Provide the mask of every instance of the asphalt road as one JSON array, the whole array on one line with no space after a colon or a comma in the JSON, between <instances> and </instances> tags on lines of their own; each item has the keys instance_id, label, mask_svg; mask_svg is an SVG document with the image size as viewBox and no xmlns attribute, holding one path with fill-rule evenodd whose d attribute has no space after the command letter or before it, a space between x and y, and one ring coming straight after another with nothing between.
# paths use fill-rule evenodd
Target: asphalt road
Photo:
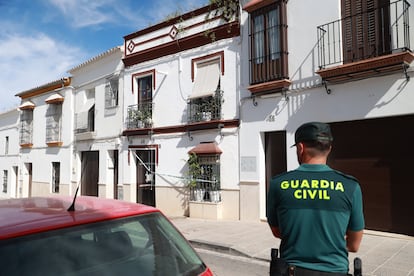
<instances>
[{"instance_id":1,"label":"asphalt road","mask_svg":"<svg viewBox=\"0 0 414 276\"><path fill-rule=\"evenodd\" d=\"M269 263L267 262L254 259L227 254L215 252L210 250L196 248L196 250L205 262L210 268L216 276L230 276L235 275L240 276L269 275Z\"/></svg>"}]
</instances>

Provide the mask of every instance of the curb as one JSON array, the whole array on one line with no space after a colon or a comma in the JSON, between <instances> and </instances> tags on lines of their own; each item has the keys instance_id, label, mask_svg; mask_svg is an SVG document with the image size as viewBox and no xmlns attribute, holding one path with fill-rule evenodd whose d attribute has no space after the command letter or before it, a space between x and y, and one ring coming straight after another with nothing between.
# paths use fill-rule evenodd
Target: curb
<instances>
[{"instance_id":1,"label":"curb","mask_svg":"<svg viewBox=\"0 0 414 276\"><path fill-rule=\"evenodd\" d=\"M270 262L268 259L260 258L255 257L245 253L233 248L229 245L211 242L207 242L202 240L194 239L193 240L189 240L190 243L193 247L203 249L214 251L235 256L248 258L266 262Z\"/></svg>"}]
</instances>

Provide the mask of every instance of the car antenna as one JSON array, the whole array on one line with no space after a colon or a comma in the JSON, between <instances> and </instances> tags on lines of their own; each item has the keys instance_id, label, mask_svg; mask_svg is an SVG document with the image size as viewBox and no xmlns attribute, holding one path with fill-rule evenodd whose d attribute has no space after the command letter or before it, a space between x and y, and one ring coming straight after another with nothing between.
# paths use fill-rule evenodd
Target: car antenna
<instances>
[{"instance_id":1,"label":"car antenna","mask_svg":"<svg viewBox=\"0 0 414 276\"><path fill-rule=\"evenodd\" d=\"M68 212L72 212L75 211L75 203L77 196L79 188L79 184L77 188L78 189L76 189L73 201L71 205L67 210Z\"/></svg>"}]
</instances>

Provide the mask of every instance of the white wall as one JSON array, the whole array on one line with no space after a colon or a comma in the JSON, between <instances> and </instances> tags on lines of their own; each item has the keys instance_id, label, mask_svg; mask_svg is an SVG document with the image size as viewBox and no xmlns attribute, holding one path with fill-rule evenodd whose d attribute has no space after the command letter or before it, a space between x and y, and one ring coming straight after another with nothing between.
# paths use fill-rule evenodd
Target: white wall
<instances>
[{"instance_id":1,"label":"white wall","mask_svg":"<svg viewBox=\"0 0 414 276\"><path fill-rule=\"evenodd\" d=\"M318 70L317 43L317 34L316 29L318 25L334 21L340 17L340 1L322 0L305 2L296 0L292 0L287 3L288 17L288 23L289 75L292 82L286 98L279 93L269 96L256 98L257 106L254 106L248 90L248 60L242 60L242 85L241 94L243 98L241 102L240 157L253 156L257 161L257 170L252 172L240 172L240 180L258 182L260 186L260 217L265 220L265 192L264 133L270 131L287 131L287 166L288 170L298 167L295 148L289 148L294 142L294 132L298 126L307 121L313 121L336 122L363 119L410 114L414 113L414 82L407 82L402 71L391 75L333 85L329 87L332 92L328 95L321 83L320 77L314 72ZM248 56L248 36L247 28L243 28L243 45L242 56ZM242 20L247 24L247 14L243 11ZM411 9L410 22L414 20ZM414 37L411 30L411 41ZM412 71L408 74L413 76ZM309 12L310 10L319 12Z\"/></svg>"},{"instance_id":2,"label":"white wall","mask_svg":"<svg viewBox=\"0 0 414 276\"><path fill-rule=\"evenodd\" d=\"M37 195L51 193L52 188L51 184L52 178L52 162L60 162L60 191L67 191L71 186L72 157L73 141L72 123L73 124L72 90L69 86L64 88L49 92L27 99L34 103L35 107L33 111L33 146L30 148L21 148L20 168L22 169L25 163L32 163L33 167L32 182L35 183L32 190L32 194ZM46 143L46 113L49 105L45 101L48 97L54 93L58 93L65 98L62 104L61 131L61 138L62 146L58 147L49 147ZM28 191L26 186L23 190L23 196L28 196ZM44 189L38 190L37 184L44 186Z\"/></svg>"},{"instance_id":3,"label":"white wall","mask_svg":"<svg viewBox=\"0 0 414 276\"><path fill-rule=\"evenodd\" d=\"M231 38L213 42L207 45L131 66L125 69L124 80L124 98L125 96L124 116L127 116L127 106L137 104L138 94L136 79L132 80L133 75L155 69L155 91L153 91L153 128L179 126L186 125L188 121L187 116L187 101L192 92L194 83L191 78L192 60L224 51L224 75L220 75L220 84L223 91L222 120L239 119L239 91L240 76L239 72L240 60L240 38ZM239 164L238 128L227 128L220 133L219 129L203 130L194 131L190 133L191 139L187 133L175 133L134 136L124 139L123 150L120 161L122 182L131 188L131 193L125 200L136 201L135 191L136 175L135 164L133 154L130 154L130 162L129 166L127 150L128 146L158 145L158 165L156 169L156 184L161 200L170 202L157 202L157 206L161 206L166 214L173 215L178 215L176 205L182 204L181 216L184 212L185 206L182 190L186 183L184 178L188 176L187 160L189 151L202 142L216 142L218 146L223 152L220 157L221 189L238 190L239 178L238 164ZM156 32L140 38L145 41L152 37L156 36ZM132 82L134 82L134 93L132 93ZM190 32L196 32L192 28Z\"/></svg>"},{"instance_id":4,"label":"white wall","mask_svg":"<svg viewBox=\"0 0 414 276\"><path fill-rule=\"evenodd\" d=\"M16 178L18 178L18 171L16 175L16 172L14 168L19 167L19 128L18 130L19 122L19 113L18 109L14 109L1 113L0 114L0 198L18 197L19 191L16 182ZM8 173L7 193L3 193L3 178L5 169ZM6 137L8 137L8 147L6 141Z\"/></svg>"},{"instance_id":5,"label":"white wall","mask_svg":"<svg viewBox=\"0 0 414 276\"><path fill-rule=\"evenodd\" d=\"M99 196L113 198L113 172L112 161L108 154L115 150L121 150L120 146L122 141L121 136L124 126L123 118L124 104L123 96L125 92L124 84L122 56L123 51L121 47L115 47L95 57L76 67L70 71L73 75L74 99L74 117L81 111L88 97L93 97L95 105L95 120L94 131L87 138L83 138L82 134L75 135L76 153L73 158L75 169L72 178L75 184L79 184L81 177L81 153L84 151L99 151L99 175L98 184L101 186L99 190ZM105 87L109 77L119 78L118 93L118 106L109 108L105 108ZM94 89L92 96L88 91Z\"/></svg>"}]
</instances>

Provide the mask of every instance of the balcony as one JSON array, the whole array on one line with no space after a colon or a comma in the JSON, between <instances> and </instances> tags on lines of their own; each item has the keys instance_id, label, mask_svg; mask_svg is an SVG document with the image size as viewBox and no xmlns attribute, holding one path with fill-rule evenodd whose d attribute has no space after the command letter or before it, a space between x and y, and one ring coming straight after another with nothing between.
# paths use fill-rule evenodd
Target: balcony
<instances>
[{"instance_id":1,"label":"balcony","mask_svg":"<svg viewBox=\"0 0 414 276\"><path fill-rule=\"evenodd\" d=\"M128 129L134 129L151 128L153 124L152 119L152 117L153 103L151 102L147 103L144 103L133 105L128 106L127 112L126 127Z\"/></svg>"},{"instance_id":2,"label":"balcony","mask_svg":"<svg viewBox=\"0 0 414 276\"><path fill-rule=\"evenodd\" d=\"M217 90L214 96L205 97L192 99L188 101L188 123L195 123L199 122L221 120L221 106L223 101L222 92L221 90Z\"/></svg>"},{"instance_id":3,"label":"balcony","mask_svg":"<svg viewBox=\"0 0 414 276\"><path fill-rule=\"evenodd\" d=\"M388 5L375 8L362 8L356 11L345 10L343 18L317 27L318 41L318 55L319 69L316 73L320 75L325 83L327 82L338 83L366 78L380 75L389 74L398 71L405 72L407 78L406 70L414 58L410 48L409 19L409 12L410 4L405 0L398 0Z\"/></svg>"},{"instance_id":4,"label":"balcony","mask_svg":"<svg viewBox=\"0 0 414 276\"><path fill-rule=\"evenodd\" d=\"M211 129L217 129L220 133L222 128L234 128L239 127L239 119L230 119L226 120L222 118L221 109L223 101L222 92L223 91L219 90L213 96L197 98L189 100L187 107L187 112L188 118L186 123L182 124L154 127L151 119L152 117L153 103L148 104L134 105L129 106L127 110L128 114L126 120L125 129L122 135L125 136L152 135L157 134L186 133L191 140L192 138L191 133L194 131L199 131Z\"/></svg>"}]
</instances>

